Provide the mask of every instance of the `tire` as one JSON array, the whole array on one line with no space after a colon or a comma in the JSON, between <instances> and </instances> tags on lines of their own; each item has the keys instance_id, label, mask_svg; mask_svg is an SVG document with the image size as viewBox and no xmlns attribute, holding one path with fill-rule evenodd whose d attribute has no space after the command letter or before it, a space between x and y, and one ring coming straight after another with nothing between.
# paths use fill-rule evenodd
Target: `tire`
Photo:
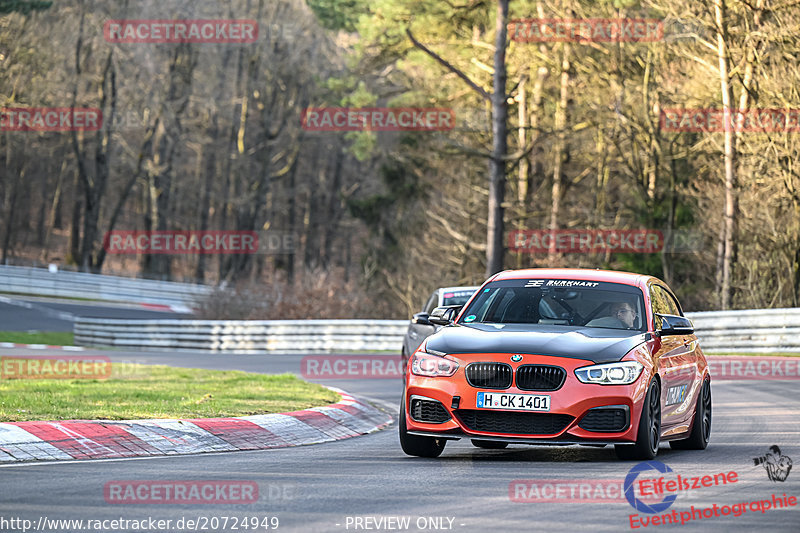
<instances>
[{"instance_id":1,"label":"tire","mask_svg":"<svg viewBox=\"0 0 800 533\"><path fill-rule=\"evenodd\" d=\"M435 458L442 454L446 444L446 439L438 439L431 437L420 436L408 434L406 423L405 402L404 400L400 410L399 433L399 437L402 450L408 455L420 457Z\"/></svg>"},{"instance_id":2,"label":"tire","mask_svg":"<svg viewBox=\"0 0 800 533\"><path fill-rule=\"evenodd\" d=\"M697 399L696 408L692 426L692 430L688 438L669 442L671 448L678 450L701 450L706 449L710 438L712 414L712 409L710 379L706 379L703 384Z\"/></svg>"},{"instance_id":3,"label":"tire","mask_svg":"<svg viewBox=\"0 0 800 533\"><path fill-rule=\"evenodd\" d=\"M405 347L403 347L401 351L401 360L403 364L402 367L402 380L403 388L405 389L407 382L406 370L407 366L407 357Z\"/></svg>"},{"instance_id":4,"label":"tire","mask_svg":"<svg viewBox=\"0 0 800 533\"><path fill-rule=\"evenodd\" d=\"M648 393L643 404L638 429L636 442L632 445L615 445L615 451L618 458L624 460L650 460L656 457L660 443L661 421L660 387L657 380L653 378L648 389Z\"/></svg>"},{"instance_id":5,"label":"tire","mask_svg":"<svg viewBox=\"0 0 800 533\"><path fill-rule=\"evenodd\" d=\"M491 441L475 439L471 439L471 443L475 446L479 448L488 449L505 449L509 444L505 442Z\"/></svg>"}]
</instances>

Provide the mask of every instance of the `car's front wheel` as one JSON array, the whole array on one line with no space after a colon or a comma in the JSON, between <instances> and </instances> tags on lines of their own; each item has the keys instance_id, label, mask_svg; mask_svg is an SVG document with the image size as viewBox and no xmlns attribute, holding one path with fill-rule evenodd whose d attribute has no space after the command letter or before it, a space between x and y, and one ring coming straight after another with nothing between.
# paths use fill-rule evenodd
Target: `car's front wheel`
<instances>
[{"instance_id":1,"label":"car's front wheel","mask_svg":"<svg viewBox=\"0 0 800 533\"><path fill-rule=\"evenodd\" d=\"M657 455L660 443L661 421L661 411L660 388L657 380L653 378L648 389L648 393L644 401L640 418L636 442L632 445L615 445L615 451L619 459L628 460L638 459L645 460L654 459Z\"/></svg>"},{"instance_id":2,"label":"car's front wheel","mask_svg":"<svg viewBox=\"0 0 800 533\"><path fill-rule=\"evenodd\" d=\"M443 451L447 440L409 434L407 430L405 407L405 401L403 401L400 412L399 431L399 436L402 449L407 455L432 458L438 457Z\"/></svg>"},{"instance_id":3,"label":"car's front wheel","mask_svg":"<svg viewBox=\"0 0 800 533\"><path fill-rule=\"evenodd\" d=\"M670 441L670 447L673 449L685 450L689 449L696 450L702 450L706 448L710 439L712 406L711 397L710 379L706 379L703 384L697 400L692 430L688 438L680 440Z\"/></svg>"},{"instance_id":4,"label":"car's front wheel","mask_svg":"<svg viewBox=\"0 0 800 533\"><path fill-rule=\"evenodd\" d=\"M408 356L404 345L401 351L401 361L402 365L401 367L403 388L405 389L407 382L406 370L407 368Z\"/></svg>"}]
</instances>

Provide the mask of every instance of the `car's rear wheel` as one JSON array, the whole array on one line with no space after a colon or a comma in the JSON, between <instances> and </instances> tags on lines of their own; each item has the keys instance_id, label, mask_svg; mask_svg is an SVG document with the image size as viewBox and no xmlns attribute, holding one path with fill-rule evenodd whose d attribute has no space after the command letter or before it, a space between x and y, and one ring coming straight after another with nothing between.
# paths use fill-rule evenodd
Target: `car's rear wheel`
<instances>
[{"instance_id":1,"label":"car's rear wheel","mask_svg":"<svg viewBox=\"0 0 800 533\"><path fill-rule=\"evenodd\" d=\"M447 440L409 434L407 430L405 407L405 401L403 401L400 412L399 435L401 446L403 450L407 455L432 458L438 457L443 451Z\"/></svg>"},{"instance_id":2,"label":"car's rear wheel","mask_svg":"<svg viewBox=\"0 0 800 533\"><path fill-rule=\"evenodd\" d=\"M703 384L699 395L698 395L692 430L688 438L679 440L671 441L669 443L672 449L687 450L702 450L706 448L710 439L712 407L711 396L710 380L706 379Z\"/></svg>"},{"instance_id":3,"label":"car's rear wheel","mask_svg":"<svg viewBox=\"0 0 800 533\"><path fill-rule=\"evenodd\" d=\"M489 449L505 449L509 444L505 442L491 441L475 439L471 439L471 443L475 446L480 448Z\"/></svg>"},{"instance_id":4,"label":"car's rear wheel","mask_svg":"<svg viewBox=\"0 0 800 533\"><path fill-rule=\"evenodd\" d=\"M656 457L660 443L661 421L661 409L660 388L657 380L653 378L648 389L648 393L644 402L638 428L637 439L634 445L615 445L615 451L618 458L625 460L641 459L648 460Z\"/></svg>"}]
</instances>

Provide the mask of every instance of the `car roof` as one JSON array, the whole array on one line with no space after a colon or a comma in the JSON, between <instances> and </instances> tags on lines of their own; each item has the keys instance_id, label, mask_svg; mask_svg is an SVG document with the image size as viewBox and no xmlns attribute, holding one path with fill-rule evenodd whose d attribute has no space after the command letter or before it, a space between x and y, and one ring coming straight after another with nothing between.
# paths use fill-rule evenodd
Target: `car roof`
<instances>
[{"instance_id":1,"label":"car roof","mask_svg":"<svg viewBox=\"0 0 800 533\"><path fill-rule=\"evenodd\" d=\"M442 293L448 292L465 291L470 290L474 292L481 287L479 286L457 286L455 287L443 287L436 290Z\"/></svg>"},{"instance_id":2,"label":"car roof","mask_svg":"<svg viewBox=\"0 0 800 533\"><path fill-rule=\"evenodd\" d=\"M618 283L642 287L651 279L661 281L651 276L629 272L594 269L556 268L544 269L506 270L495 275L490 281L533 278L556 279L575 279Z\"/></svg>"}]
</instances>

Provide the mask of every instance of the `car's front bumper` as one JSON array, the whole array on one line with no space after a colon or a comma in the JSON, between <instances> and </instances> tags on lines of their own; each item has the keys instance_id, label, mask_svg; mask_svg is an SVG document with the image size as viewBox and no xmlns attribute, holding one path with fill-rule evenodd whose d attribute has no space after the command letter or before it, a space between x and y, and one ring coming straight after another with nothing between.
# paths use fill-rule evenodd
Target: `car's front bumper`
<instances>
[{"instance_id":1,"label":"car's front bumper","mask_svg":"<svg viewBox=\"0 0 800 533\"><path fill-rule=\"evenodd\" d=\"M469 354L449 357L459 362L459 368L452 377L422 377L409 373L407 386L404 397L407 429L409 433L448 439L469 438L531 444L549 444L553 445L630 443L635 442L642 403L650 377L647 368L632 385L599 385L582 383L575 377L574 370L595 363L580 359L531 355L523 355L523 361L516 363L510 361L511 354ZM465 366L473 362L502 362L512 366L515 377L518 366L536 364L559 366L566 371L566 380L557 391L531 391L518 389L515 381L510 388L499 390L473 387L466 379ZM550 411L542 412L477 408L477 394L481 392L550 396ZM625 409L627 418L624 429L617 431L584 430L580 425L589 411L596 408ZM449 420L439 423L429 423L414 419L411 407L411 397L426 398L440 403L449 416ZM526 433L503 431L504 426L519 430L524 429Z\"/></svg>"}]
</instances>

